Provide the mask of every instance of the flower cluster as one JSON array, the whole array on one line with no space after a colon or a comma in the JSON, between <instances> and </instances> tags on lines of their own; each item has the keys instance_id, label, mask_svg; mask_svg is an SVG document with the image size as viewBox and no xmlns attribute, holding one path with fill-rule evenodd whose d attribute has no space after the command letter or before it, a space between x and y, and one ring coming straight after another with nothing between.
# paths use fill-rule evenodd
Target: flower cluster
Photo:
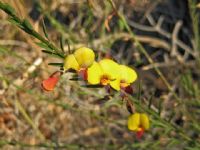
<instances>
[{"instance_id":1,"label":"flower cluster","mask_svg":"<svg viewBox=\"0 0 200 150\"><path fill-rule=\"evenodd\" d=\"M69 55L65 58L64 65L64 71L71 69L75 70L81 77L89 83L87 84L96 85L109 86L118 91L121 89L125 89L130 86L130 84L134 82L137 78L137 75L135 71L129 67L125 66L126 65L121 65L110 59L103 59L98 62L95 61L95 55L94 53L91 49L84 47L77 49L74 53Z\"/></svg>"},{"instance_id":2,"label":"flower cluster","mask_svg":"<svg viewBox=\"0 0 200 150\"><path fill-rule=\"evenodd\" d=\"M63 67L64 72L67 72L71 70L75 71L78 75L80 77L89 85L100 85L106 87L106 89L112 89L116 91L121 91L121 95L124 99L124 97L123 93L127 93L131 94L132 92L131 84L137 79L137 73L131 68L127 66L119 64L113 60L111 59L105 58L99 61L95 61L95 55L94 51L86 47L83 47L78 49L72 54L67 55L64 60ZM131 114L128 119L128 129L137 132L137 137L140 138L146 129L147 131L149 127L149 120L147 115L145 114L135 113L131 110ZM44 89L48 91L52 91L58 81L61 74L62 73L56 72L47 79L42 82L42 85Z\"/></svg>"}]
</instances>

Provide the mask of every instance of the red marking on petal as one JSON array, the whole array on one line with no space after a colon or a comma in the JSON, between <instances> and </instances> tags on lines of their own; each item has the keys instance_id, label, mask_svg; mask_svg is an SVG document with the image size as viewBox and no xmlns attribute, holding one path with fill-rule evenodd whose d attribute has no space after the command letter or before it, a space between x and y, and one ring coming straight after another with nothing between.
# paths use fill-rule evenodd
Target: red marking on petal
<instances>
[{"instance_id":1,"label":"red marking on petal","mask_svg":"<svg viewBox=\"0 0 200 150\"><path fill-rule=\"evenodd\" d=\"M136 135L137 139L141 139L141 137L142 137L144 133L144 129L142 128L138 131L137 131Z\"/></svg>"},{"instance_id":2,"label":"red marking on petal","mask_svg":"<svg viewBox=\"0 0 200 150\"><path fill-rule=\"evenodd\" d=\"M127 86L125 89L125 92L129 94L133 94L133 88L131 86Z\"/></svg>"},{"instance_id":3,"label":"red marking on petal","mask_svg":"<svg viewBox=\"0 0 200 150\"><path fill-rule=\"evenodd\" d=\"M78 75L84 80L87 80L88 76L87 73L87 69L83 68L78 71Z\"/></svg>"},{"instance_id":4,"label":"red marking on petal","mask_svg":"<svg viewBox=\"0 0 200 150\"><path fill-rule=\"evenodd\" d=\"M58 72L53 73L49 78L42 81L42 88L47 91L52 91L55 87L58 81L61 74L61 73L57 71Z\"/></svg>"}]
</instances>

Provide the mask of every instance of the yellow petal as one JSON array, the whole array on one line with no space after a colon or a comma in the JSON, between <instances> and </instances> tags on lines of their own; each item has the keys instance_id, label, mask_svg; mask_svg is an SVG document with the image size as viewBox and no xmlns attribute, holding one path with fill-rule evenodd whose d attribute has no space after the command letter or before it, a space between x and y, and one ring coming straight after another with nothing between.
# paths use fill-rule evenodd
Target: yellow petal
<instances>
[{"instance_id":1,"label":"yellow petal","mask_svg":"<svg viewBox=\"0 0 200 150\"><path fill-rule=\"evenodd\" d=\"M104 75L106 75L112 79L110 80L117 80L115 79L119 78L119 64L118 64L112 60L110 59L104 59L99 62L99 63L103 71Z\"/></svg>"},{"instance_id":2,"label":"yellow petal","mask_svg":"<svg viewBox=\"0 0 200 150\"><path fill-rule=\"evenodd\" d=\"M134 82L137 78L137 74L136 73L133 69L129 67L124 65L120 65L120 76L121 80L127 82L125 83L130 83Z\"/></svg>"},{"instance_id":3,"label":"yellow petal","mask_svg":"<svg viewBox=\"0 0 200 150\"><path fill-rule=\"evenodd\" d=\"M133 131L137 131L139 129L140 121L140 114L139 113L135 113L135 114L130 115L128 119L128 129Z\"/></svg>"},{"instance_id":4,"label":"yellow petal","mask_svg":"<svg viewBox=\"0 0 200 150\"><path fill-rule=\"evenodd\" d=\"M71 54L67 56L66 57L64 61L64 68L63 66L64 70L64 71L70 69L78 70L79 69L79 65L76 59L73 54Z\"/></svg>"},{"instance_id":5,"label":"yellow petal","mask_svg":"<svg viewBox=\"0 0 200 150\"><path fill-rule=\"evenodd\" d=\"M142 127L146 130L150 129L149 128L149 119L147 115L143 113L144 114L140 114L140 121L141 127Z\"/></svg>"},{"instance_id":6,"label":"yellow petal","mask_svg":"<svg viewBox=\"0 0 200 150\"><path fill-rule=\"evenodd\" d=\"M102 74L103 74L102 70L100 66L97 62L95 62L91 65L93 66L90 66L87 70L87 77L88 83L93 84L99 84L101 79Z\"/></svg>"},{"instance_id":7,"label":"yellow petal","mask_svg":"<svg viewBox=\"0 0 200 150\"><path fill-rule=\"evenodd\" d=\"M74 53L74 55L77 61L80 66L81 67L86 68L90 66L91 66L94 61L95 57L95 55L93 51L93 50L90 49L85 47L84 47L77 49Z\"/></svg>"},{"instance_id":8,"label":"yellow petal","mask_svg":"<svg viewBox=\"0 0 200 150\"><path fill-rule=\"evenodd\" d=\"M120 80L118 79L114 80L109 82L111 83L109 83L112 88L118 91L120 90Z\"/></svg>"}]
</instances>

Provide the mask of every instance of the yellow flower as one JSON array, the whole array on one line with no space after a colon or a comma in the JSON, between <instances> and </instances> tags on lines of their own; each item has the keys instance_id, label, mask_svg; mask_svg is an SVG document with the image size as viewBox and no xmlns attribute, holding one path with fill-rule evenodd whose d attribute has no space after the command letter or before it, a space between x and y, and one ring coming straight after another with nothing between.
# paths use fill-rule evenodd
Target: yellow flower
<instances>
[{"instance_id":1,"label":"yellow flower","mask_svg":"<svg viewBox=\"0 0 200 150\"><path fill-rule=\"evenodd\" d=\"M125 87L129 86L130 84L134 82L137 78L137 74L136 73L133 69L129 67L124 65L120 65L120 86Z\"/></svg>"},{"instance_id":2,"label":"yellow flower","mask_svg":"<svg viewBox=\"0 0 200 150\"><path fill-rule=\"evenodd\" d=\"M119 78L119 65L117 63L110 59L104 59L98 62L94 62L92 66L88 68L87 74L88 76L88 80L89 84L95 85L96 84L107 85L111 85L111 87L117 90L120 88L113 83L114 82Z\"/></svg>"},{"instance_id":3,"label":"yellow flower","mask_svg":"<svg viewBox=\"0 0 200 150\"><path fill-rule=\"evenodd\" d=\"M128 129L134 131L136 131L139 138L141 137L144 131L149 129L149 119L147 115L143 113L133 113L135 114L131 114L128 119Z\"/></svg>"},{"instance_id":4,"label":"yellow flower","mask_svg":"<svg viewBox=\"0 0 200 150\"><path fill-rule=\"evenodd\" d=\"M83 47L78 49L73 53L75 54L71 54L67 56L66 57L64 61L64 71L71 69L73 69L77 71L78 71L82 68L87 68L92 65L92 62L93 64L95 58L95 54L94 54L93 50L90 49L85 47Z\"/></svg>"},{"instance_id":5,"label":"yellow flower","mask_svg":"<svg viewBox=\"0 0 200 150\"><path fill-rule=\"evenodd\" d=\"M137 79L137 75L135 71L131 68L127 66L123 65L119 65L119 69L118 73L119 75L117 79L118 80L114 80L116 81L112 83L111 82L111 86L113 86L112 84L114 84L114 86L118 89L125 89L127 87Z\"/></svg>"},{"instance_id":6,"label":"yellow flower","mask_svg":"<svg viewBox=\"0 0 200 150\"><path fill-rule=\"evenodd\" d=\"M64 71L69 70L67 69L72 69L78 71L80 68L80 66L77 61L74 55L72 54L71 54L67 56L64 61Z\"/></svg>"}]
</instances>

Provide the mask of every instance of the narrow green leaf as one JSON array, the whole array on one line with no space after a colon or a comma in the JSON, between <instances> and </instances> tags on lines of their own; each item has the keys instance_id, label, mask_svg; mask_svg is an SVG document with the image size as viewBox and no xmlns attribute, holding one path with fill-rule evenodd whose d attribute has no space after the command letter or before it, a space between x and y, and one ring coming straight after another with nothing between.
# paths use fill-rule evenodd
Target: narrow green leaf
<instances>
[{"instance_id":1,"label":"narrow green leaf","mask_svg":"<svg viewBox=\"0 0 200 150\"><path fill-rule=\"evenodd\" d=\"M81 85L82 87L89 88L102 88L104 86L100 85Z\"/></svg>"},{"instance_id":2,"label":"narrow green leaf","mask_svg":"<svg viewBox=\"0 0 200 150\"><path fill-rule=\"evenodd\" d=\"M137 98L140 102L141 100L141 83L142 85L141 81L141 79L138 83L138 91Z\"/></svg>"},{"instance_id":3,"label":"narrow green leaf","mask_svg":"<svg viewBox=\"0 0 200 150\"><path fill-rule=\"evenodd\" d=\"M42 52L55 56L63 59L65 57L61 54L59 54L52 51L46 50L42 50Z\"/></svg>"},{"instance_id":4,"label":"narrow green leaf","mask_svg":"<svg viewBox=\"0 0 200 150\"><path fill-rule=\"evenodd\" d=\"M162 100L160 98L159 100L158 113L160 116L162 109Z\"/></svg>"},{"instance_id":5,"label":"narrow green leaf","mask_svg":"<svg viewBox=\"0 0 200 150\"><path fill-rule=\"evenodd\" d=\"M68 50L68 54L72 54L72 52L70 46L69 40L65 41L67 42Z\"/></svg>"},{"instance_id":6,"label":"narrow green leaf","mask_svg":"<svg viewBox=\"0 0 200 150\"><path fill-rule=\"evenodd\" d=\"M65 40L63 36L64 35L61 35L60 40L60 47L63 53L64 53L64 50Z\"/></svg>"},{"instance_id":7,"label":"narrow green leaf","mask_svg":"<svg viewBox=\"0 0 200 150\"><path fill-rule=\"evenodd\" d=\"M53 52L54 51L42 50L42 52L52 55L57 56L59 55Z\"/></svg>"},{"instance_id":8,"label":"narrow green leaf","mask_svg":"<svg viewBox=\"0 0 200 150\"><path fill-rule=\"evenodd\" d=\"M26 19L23 20L23 25L25 28L25 29L29 30L33 30L33 28L30 22Z\"/></svg>"},{"instance_id":9,"label":"narrow green leaf","mask_svg":"<svg viewBox=\"0 0 200 150\"><path fill-rule=\"evenodd\" d=\"M0 9L4 10L6 13L12 16L16 16L14 15L16 14L14 8L12 7L8 4L0 2Z\"/></svg>"},{"instance_id":10,"label":"narrow green leaf","mask_svg":"<svg viewBox=\"0 0 200 150\"><path fill-rule=\"evenodd\" d=\"M74 81L82 81L84 80L78 77L72 77L74 78L70 78L69 80Z\"/></svg>"},{"instance_id":11,"label":"narrow green leaf","mask_svg":"<svg viewBox=\"0 0 200 150\"><path fill-rule=\"evenodd\" d=\"M48 63L48 65L55 66L57 66L62 67L63 65L63 63Z\"/></svg>"},{"instance_id":12,"label":"narrow green leaf","mask_svg":"<svg viewBox=\"0 0 200 150\"><path fill-rule=\"evenodd\" d=\"M17 26L21 28L23 28L23 26L19 23L21 22L19 22L14 18L9 18L8 21L12 24Z\"/></svg>"},{"instance_id":13,"label":"narrow green leaf","mask_svg":"<svg viewBox=\"0 0 200 150\"><path fill-rule=\"evenodd\" d=\"M46 38L49 39L46 28L45 23L43 18L42 20L42 24L43 32Z\"/></svg>"},{"instance_id":14,"label":"narrow green leaf","mask_svg":"<svg viewBox=\"0 0 200 150\"><path fill-rule=\"evenodd\" d=\"M54 50L50 48L47 44L40 42L36 42L36 43L39 47L44 48L44 49L49 51L53 51Z\"/></svg>"},{"instance_id":15,"label":"narrow green leaf","mask_svg":"<svg viewBox=\"0 0 200 150\"><path fill-rule=\"evenodd\" d=\"M125 27L124 23L122 22L124 21L118 20L118 25L120 29L120 31L123 31Z\"/></svg>"}]
</instances>

